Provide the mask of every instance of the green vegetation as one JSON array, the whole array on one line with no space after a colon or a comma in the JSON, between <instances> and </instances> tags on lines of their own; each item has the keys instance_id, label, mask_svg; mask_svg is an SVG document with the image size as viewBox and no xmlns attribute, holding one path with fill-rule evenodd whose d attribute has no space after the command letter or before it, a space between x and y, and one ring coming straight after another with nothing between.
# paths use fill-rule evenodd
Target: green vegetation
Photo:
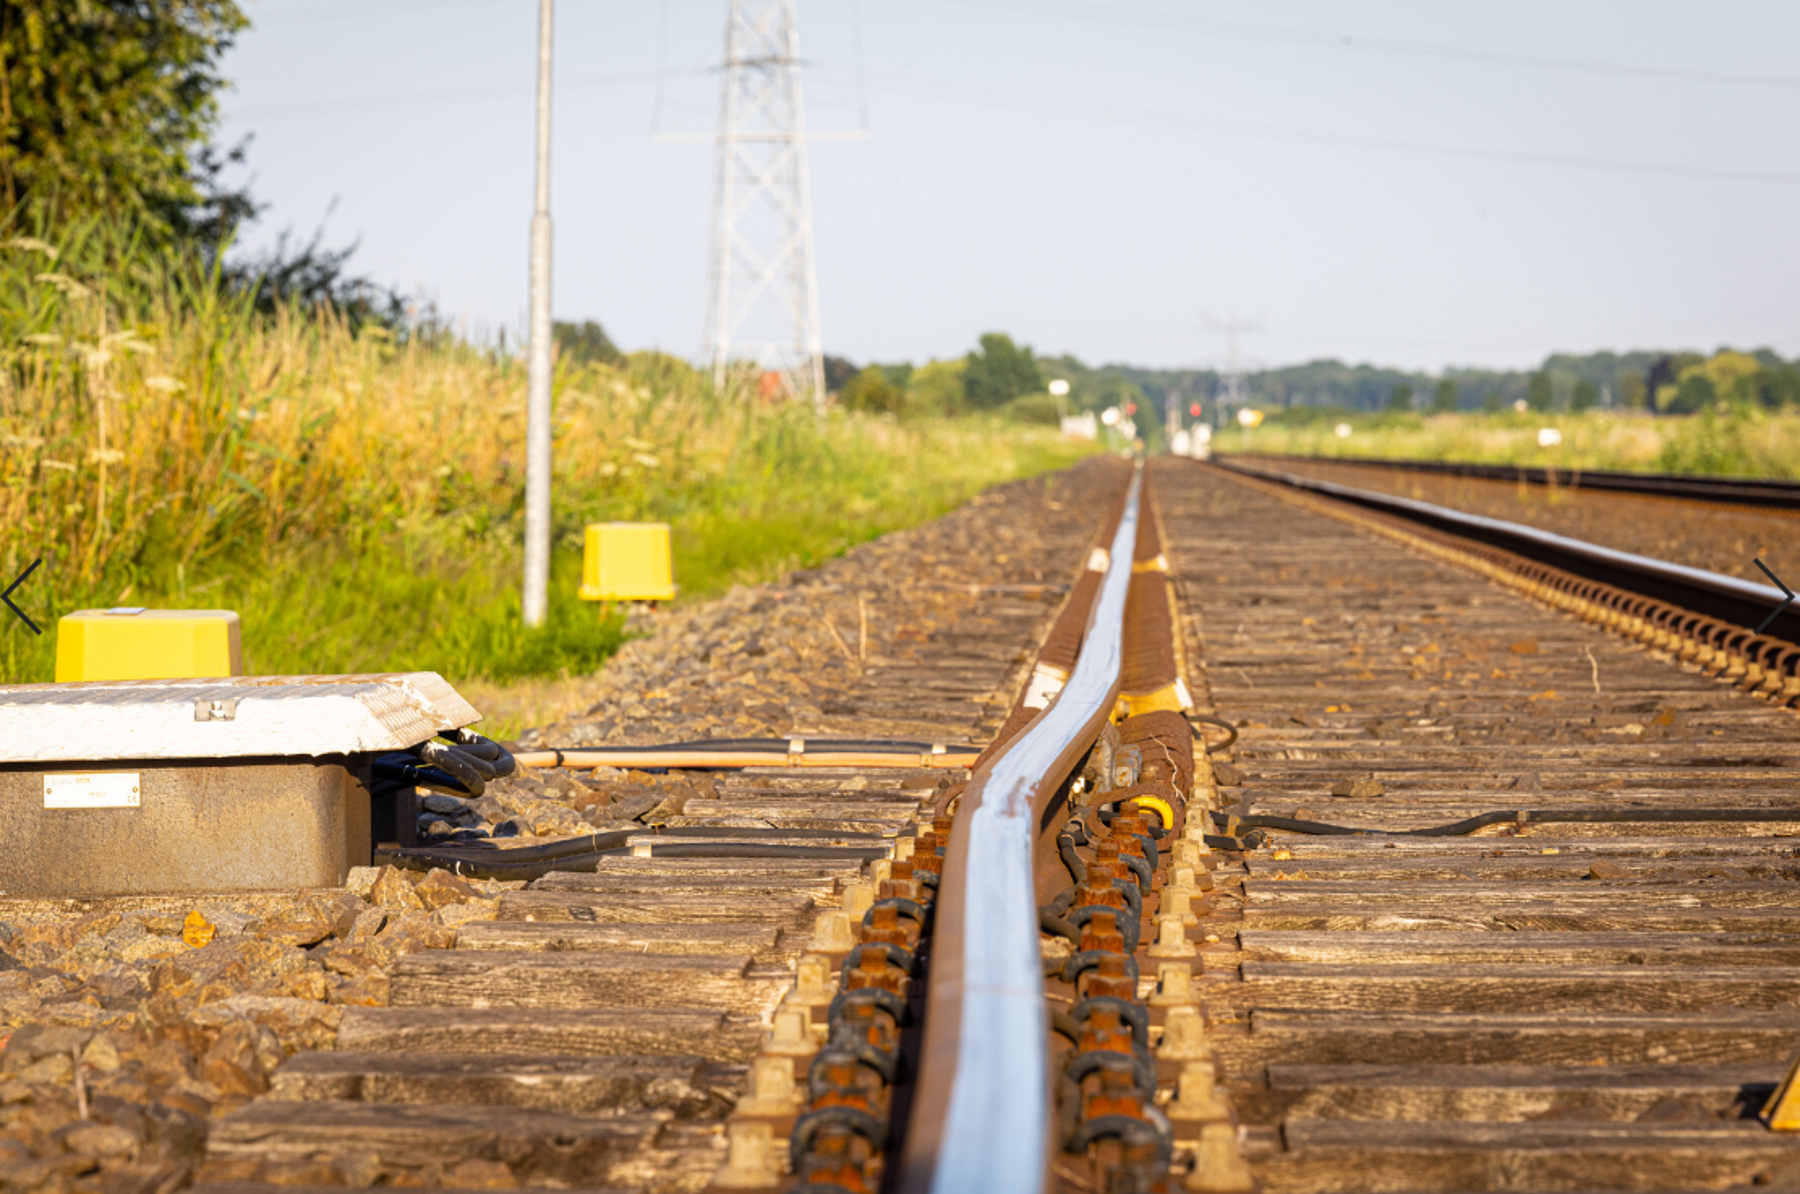
<instances>
[{"instance_id":1,"label":"green vegetation","mask_svg":"<svg viewBox=\"0 0 1800 1194\"><path fill-rule=\"evenodd\" d=\"M1043 390L1045 383L1030 348L1016 346L1009 336L1001 333L988 333L981 336L979 349L969 353L965 359L964 392L968 408L976 410L994 410L1022 397Z\"/></svg>"},{"instance_id":2,"label":"green vegetation","mask_svg":"<svg viewBox=\"0 0 1800 1194\"><path fill-rule=\"evenodd\" d=\"M221 163L205 144L217 118L218 60L247 23L235 0L0 0L0 208L11 212L25 206L59 222L95 216L131 220L141 236L164 242L185 234L216 235L217 221L245 215L244 196L212 194L209 185Z\"/></svg>"},{"instance_id":3,"label":"green vegetation","mask_svg":"<svg viewBox=\"0 0 1800 1194\"><path fill-rule=\"evenodd\" d=\"M1068 463L1087 448L992 416L908 421L838 410L821 419L809 409L720 396L683 361L640 352L609 362L572 350L560 359L556 380L557 553L550 625L528 632L518 624L525 380L522 363L425 328L357 324L329 305L282 304L264 315L253 292L229 287L203 251L147 250L143 238L92 222L50 239L0 233L0 567L10 579L39 554L46 563L19 596L41 623L75 608L127 604L237 608L243 616L246 667L262 673L431 668L458 680L589 671L620 643L621 625L575 599L581 526L598 520L668 519L674 526L677 580L688 598L820 561L870 537L938 515L985 485ZM35 639L18 627L0 635L0 679L49 680L54 634Z\"/></svg>"},{"instance_id":4,"label":"green vegetation","mask_svg":"<svg viewBox=\"0 0 1800 1194\"><path fill-rule=\"evenodd\" d=\"M1227 430L1214 439L1217 450L1334 457L1440 460L1548 466L1570 469L1612 469L1712 475L1800 478L1800 410L1771 411L1746 404L1720 411L1713 407L1693 416L1653 418L1644 413L1590 410L1585 412L1401 413L1365 414L1317 409L1276 412L1254 431ZM1551 427L1560 433L1561 443L1540 445L1539 430ZM1348 437L1335 434L1339 423L1351 428Z\"/></svg>"}]
</instances>

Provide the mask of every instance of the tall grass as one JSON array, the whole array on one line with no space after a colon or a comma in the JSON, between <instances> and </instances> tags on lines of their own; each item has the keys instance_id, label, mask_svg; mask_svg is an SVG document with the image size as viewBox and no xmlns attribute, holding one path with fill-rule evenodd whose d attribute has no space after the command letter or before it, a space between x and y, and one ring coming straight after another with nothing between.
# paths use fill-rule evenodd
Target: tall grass
<instances>
[{"instance_id":1,"label":"tall grass","mask_svg":"<svg viewBox=\"0 0 1800 1194\"><path fill-rule=\"evenodd\" d=\"M247 668L265 673L432 667L454 678L537 676L592 669L619 644L622 628L576 600L581 525L602 519L667 519L675 525L677 583L694 596L827 557L876 534L934 516L985 484L1066 463L1081 450L1050 433L972 420L910 423L760 404L718 394L685 363L657 353L633 354L622 367L559 367L555 382L556 534L551 619L540 632L520 627L517 595L523 503L524 368L508 357L431 330L409 334L291 307L263 316L196 258L151 256L121 231L93 224L48 240L0 233L0 570L9 580L39 555L46 563L16 597L41 625L74 608L123 604L240 610ZM50 679L54 630L37 639L1 609L0 679Z\"/></svg>"},{"instance_id":2,"label":"tall grass","mask_svg":"<svg viewBox=\"0 0 1800 1194\"><path fill-rule=\"evenodd\" d=\"M1219 450L1338 457L1350 456L1520 464L1575 469L1609 469L1713 475L1800 478L1800 413L1739 406L1684 417L1603 411L1547 413L1529 412L1345 415L1338 419L1291 423L1274 420L1248 432L1235 428L1221 432L1213 445ZM1548 428L1560 433L1560 443L1539 444L1539 431ZM1348 425L1351 434L1340 438L1335 432L1335 421Z\"/></svg>"}]
</instances>

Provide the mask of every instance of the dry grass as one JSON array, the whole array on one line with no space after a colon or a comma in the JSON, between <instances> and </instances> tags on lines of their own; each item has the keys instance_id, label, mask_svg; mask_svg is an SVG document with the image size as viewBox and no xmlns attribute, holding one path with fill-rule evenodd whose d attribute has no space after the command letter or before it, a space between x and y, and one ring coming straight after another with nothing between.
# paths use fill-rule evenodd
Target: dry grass
<instances>
[{"instance_id":1,"label":"dry grass","mask_svg":"<svg viewBox=\"0 0 1800 1194\"><path fill-rule=\"evenodd\" d=\"M1517 464L1566 468L1662 471L1696 474L1800 478L1800 413L1740 407L1692 416L1656 416L1621 412L1549 413L1492 413L1347 415L1298 423L1272 421L1248 433L1235 428L1220 433L1214 445L1218 450L1343 457L1354 456ZM1546 427L1559 431L1561 443L1540 446L1538 432ZM1339 421L1351 426L1351 435L1339 438L1333 429Z\"/></svg>"},{"instance_id":2,"label":"dry grass","mask_svg":"<svg viewBox=\"0 0 1800 1194\"><path fill-rule=\"evenodd\" d=\"M191 261L149 260L103 229L85 229L56 246L18 237L0 247L0 569L10 577L40 554L46 565L20 595L42 623L77 607L119 604L238 608L244 618L247 667L262 672L431 667L459 680L584 673L617 647L623 628L574 601L581 525L601 519L668 519L676 525L677 581L693 596L832 555L862 539L934 516L984 485L1066 462L1081 450L1041 431L971 420L910 423L760 405L718 395L682 361L639 353L621 367L559 368L556 384L557 553L550 626L529 635L518 625L516 596L523 487L524 371L520 363L446 336L402 336L292 309L261 318ZM51 634L35 641L19 630L0 633L0 680L49 679Z\"/></svg>"}]
</instances>

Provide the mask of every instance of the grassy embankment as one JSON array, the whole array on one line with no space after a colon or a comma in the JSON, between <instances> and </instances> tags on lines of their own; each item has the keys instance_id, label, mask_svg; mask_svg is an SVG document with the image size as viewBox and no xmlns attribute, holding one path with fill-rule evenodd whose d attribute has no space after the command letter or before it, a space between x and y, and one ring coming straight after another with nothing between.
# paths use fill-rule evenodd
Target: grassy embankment
<instances>
[{"instance_id":1,"label":"grassy embankment","mask_svg":"<svg viewBox=\"0 0 1800 1194\"><path fill-rule=\"evenodd\" d=\"M399 340L378 326L355 331L329 314L257 316L192 263L135 255L100 231L51 247L23 239L0 243L0 588L40 554L46 563L16 596L47 632L37 639L0 609L0 681L51 679L56 617L72 609L120 604L239 610L247 670L257 674L435 669L498 709L502 731L555 711L557 678L590 673L621 643L622 621L577 600L581 528L587 521L661 519L674 524L676 580L688 600L827 558L876 535L934 517L988 484L1070 463L1083 450L1048 431L977 419L902 421L722 399L684 363L656 354L634 354L623 367L560 368L556 379L556 544L549 625L527 632L519 622L525 374L522 364L447 336Z\"/></svg>"},{"instance_id":2,"label":"grassy embankment","mask_svg":"<svg viewBox=\"0 0 1800 1194\"><path fill-rule=\"evenodd\" d=\"M1222 432L1214 439L1215 450L1323 456L1439 460L1718 475L1800 478L1800 413L1737 408L1729 411L1682 416L1658 416L1621 412L1385 413L1369 415L1334 414L1321 418L1286 411L1247 433L1236 427ZM1559 445L1539 446L1538 432L1553 427L1563 436ZM1338 422L1350 424L1351 435L1339 438L1333 430Z\"/></svg>"}]
</instances>

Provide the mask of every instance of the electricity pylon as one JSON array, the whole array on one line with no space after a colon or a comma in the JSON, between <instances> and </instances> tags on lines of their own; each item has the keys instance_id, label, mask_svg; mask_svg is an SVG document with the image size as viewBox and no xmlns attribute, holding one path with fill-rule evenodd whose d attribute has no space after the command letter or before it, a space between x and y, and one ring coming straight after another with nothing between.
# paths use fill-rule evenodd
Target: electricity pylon
<instances>
[{"instance_id":1,"label":"electricity pylon","mask_svg":"<svg viewBox=\"0 0 1800 1194\"><path fill-rule=\"evenodd\" d=\"M706 338L717 386L722 392L732 362L753 363L758 371L758 391L768 397L777 392L823 405L825 392L795 0L729 0L717 141L717 170Z\"/></svg>"}]
</instances>

